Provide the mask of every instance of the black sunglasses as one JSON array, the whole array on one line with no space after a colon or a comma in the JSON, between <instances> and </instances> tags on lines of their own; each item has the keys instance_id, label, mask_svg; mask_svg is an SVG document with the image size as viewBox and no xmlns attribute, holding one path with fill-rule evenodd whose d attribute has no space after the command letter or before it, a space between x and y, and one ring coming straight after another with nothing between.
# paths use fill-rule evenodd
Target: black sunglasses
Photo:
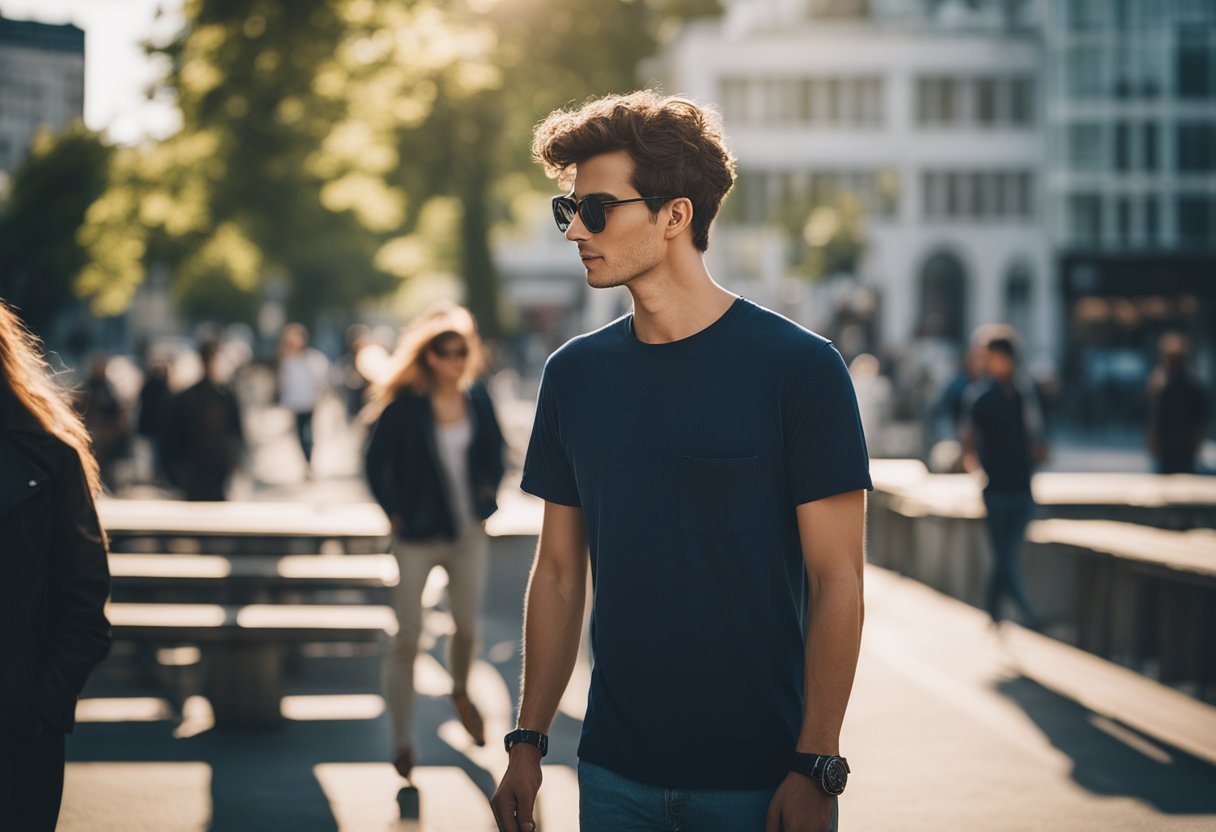
<instances>
[{"instance_id":1,"label":"black sunglasses","mask_svg":"<svg viewBox=\"0 0 1216 832\"><path fill-rule=\"evenodd\" d=\"M592 233L599 233L604 230L606 221L605 208L635 202L667 201L679 197L665 196L642 197L617 200L605 200L597 194L590 194L578 200L568 196L552 197L552 209L557 226L562 233L566 232L576 216L580 217L587 230Z\"/></svg>"}]
</instances>

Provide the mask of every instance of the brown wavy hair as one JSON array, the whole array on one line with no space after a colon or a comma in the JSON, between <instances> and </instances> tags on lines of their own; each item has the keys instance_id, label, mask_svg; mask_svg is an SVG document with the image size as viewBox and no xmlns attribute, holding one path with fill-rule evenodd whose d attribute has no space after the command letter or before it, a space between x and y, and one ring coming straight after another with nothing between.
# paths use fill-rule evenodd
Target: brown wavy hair
<instances>
[{"instance_id":1,"label":"brown wavy hair","mask_svg":"<svg viewBox=\"0 0 1216 832\"><path fill-rule=\"evenodd\" d=\"M18 316L0 298L0 384L22 410L44 430L73 448L78 454L90 493L96 494L101 491L99 467L92 450L90 435L71 403L71 391L57 384L42 353L40 341L26 328Z\"/></svg>"},{"instance_id":2,"label":"brown wavy hair","mask_svg":"<svg viewBox=\"0 0 1216 832\"><path fill-rule=\"evenodd\" d=\"M369 402L361 417L367 422L374 422L388 405L406 388L419 395L428 395L434 387L434 378L425 354L446 340L458 337L464 340L469 352L460 384L466 390L483 372L485 365L484 353L475 320L467 308L452 303L442 302L431 307L417 318L403 331L383 378L371 380L368 397Z\"/></svg>"},{"instance_id":3,"label":"brown wavy hair","mask_svg":"<svg viewBox=\"0 0 1216 832\"><path fill-rule=\"evenodd\" d=\"M710 226L735 179L735 160L725 144L717 114L686 99L661 95L653 90L642 90L623 95L612 95L590 100L576 109L559 109L547 116L534 130L532 154L548 175L567 187L579 163L600 154L624 149L635 163L631 183L641 196L671 195L689 198L693 208L692 231L694 245L703 252L708 248ZM646 202L655 216L659 207Z\"/></svg>"}]
</instances>

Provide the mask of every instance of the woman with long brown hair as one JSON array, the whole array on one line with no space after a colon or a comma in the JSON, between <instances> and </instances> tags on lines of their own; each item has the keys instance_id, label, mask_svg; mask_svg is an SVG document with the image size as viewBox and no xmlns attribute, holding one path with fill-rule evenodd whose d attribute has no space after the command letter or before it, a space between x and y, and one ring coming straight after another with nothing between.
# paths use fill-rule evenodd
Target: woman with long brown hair
<instances>
[{"instance_id":1,"label":"woman with long brown hair","mask_svg":"<svg viewBox=\"0 0 1216 832\"><path fill-rule=\"evenodd\" d=\"M85 428L70 403L69 394L51 379L37 341L0 299L0 568L4 576L0 583L0 829L54 830L62 796L65 735L73 730L76 700L90 671L108 653L111 631L103 609L110 589L106 547L92 498L100 489L99 471Z\"/></svg>"},{"instance_id":2,"label":"woman with long brown hair","mask_svg":"<svg viewBox=\"0 0 1216 832\"><path fill-rule=\"evenodd\" d=\"M419 317L404 333L385 378L372 386L366 418L376 420L366 454L366 472L373 494L390 519L400 576L394 597L399 627L383 666L383 680L394 732L394 766L407 779L417 758L412 732L415 696L413 674L422 622L421 595L432 567L441 565L448 574L448 588L454 628L449 640L448 665L452 681L452 701L461 722L477 745L485 745L483 719L467 692L469 670L479 643L478 618L486 580L488 541L482 524L497 510L496 493L503 474L503 439L490 396L476 379L485 365L474 319L464 307L443 303Z\"/></svg>"}]
</instances>

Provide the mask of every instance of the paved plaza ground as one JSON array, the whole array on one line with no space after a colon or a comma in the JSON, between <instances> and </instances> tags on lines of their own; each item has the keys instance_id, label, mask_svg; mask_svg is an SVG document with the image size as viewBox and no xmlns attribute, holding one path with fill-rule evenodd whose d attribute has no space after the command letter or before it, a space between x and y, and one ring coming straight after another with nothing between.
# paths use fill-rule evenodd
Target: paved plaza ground
<instances>
[{"instance_id":1,"label":"paved plaza ground","mask_svg":"<svg viewBox=\"0 0 1216 832\"><path fill-rule=\"evenodd\" d=\"M1018 629L993 631L980 611L882 569L867 570L867 618L860 665L841 743L854 771L840 810L844 832L947 829L986 832L1036 830L1216 830L1216 745L1199 740L1171 744L1115 709L1087 709L1085 696L1060 695L1053 667L1085 687L1085 658ZM387 762L390 754L388 719L379 695L379 648L313 648L290 663L284 727L269 733L240 733L213 729L206 700L189 697L179 718L168 705L165 680L139 679L120 650L105 663L86 688L78 731L71 738L61 828L70 832L261 832L268 830L471 832L494 829L486 801L507 760L500 744L472 748L449 706L442 648L449 624L439 572L427 594L427 651L418 659L421 819L401 822L395 798L401 782ZM475 667L470 691L486 712L491 739L507 731L518 695L520 607L535 539L525 532L494 538L482 657ZM350 460L358 437L336 437L328 450L319 445L317 478L301 484L286 435L272 424L254 427L264 432L248 497L354 500L366 498ZM576 750L590 669L585 649L552 731L539 817L545 832L577 830ZM1132 712L1169 711L1177 694L1136 677L1113 697ZM527 530L536 506L518 500L504 509L503 529ZM1207 730L1216 710L1199 706ZM188 690L190 669L179 681Z\"/></svg>"}]
</instances>

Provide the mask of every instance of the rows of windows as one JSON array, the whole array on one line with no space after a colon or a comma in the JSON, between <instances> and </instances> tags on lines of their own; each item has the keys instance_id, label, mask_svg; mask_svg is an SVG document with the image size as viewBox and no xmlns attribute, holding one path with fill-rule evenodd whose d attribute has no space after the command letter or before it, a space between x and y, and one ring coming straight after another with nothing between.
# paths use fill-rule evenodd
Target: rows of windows
<instances>
[{"instance_id":1,"label":"rows of windows","mask_svg":"<svg viewBox=\"0 0 1216 832\"><path fill-rule=\"evenodd\" d=\"M953 171L930 170L922 172L922 209L924 217L931 219L976 220L1027 219L1035 216L1034 174L1026 170L989 170Z\"/></svg>"},{"instance_id":2,"label":"rows of windows","mask_svg":"<svg viewBox=\"0 0 1216 832\"><path fill-rule=\"evenodd\" d=\"M1048 7L1055 15L1055 23L1059 28L1076 33L1149 28L1167 21L1179 21L1196 25L1216 25L1216 5L1209 0L1052 0Z\"/></svg>"},{"instance_id":3,"label":"rows of windows","mask_svg":"<svg viewBox=\"0 0 1216 832\"><path fill-rule=\"evenodd\" d=\"M724 204L722 216L728 222L750 225L762 225L780 222L789 211L809 212L814 206L835 204L846 193L859 199L862 208L868 216L891 217L897 213L899 201L899 182L897 173L890 170L804 170L772 171L741 170L731 194Z\"/></svg>"},{"instance_id":4,"label":"rows of windows","mask_svg":"<svg viewBox=\"0 0 1216 832\"><path fill-rule=\"evenodd\" d=\"M966 77L944 76L927 76L916 79L916 115L918 123L924 126L1028 127L1035 123L1035 82L1031 76L986 76Z\"/></svg>"},{"instance_id":5,"label":"rows of windows","mask_svg":"<svg viewBox=\"0 0 1216 832\"><path fill-rule=\"evenodd\" d=\"M1107 200L1097 193L1074 193L1068 197L1068 236L1075 245L1087 245L1154 246L1163 243L1163 229L1160 198L1155 194L1134 196L1122 195ZM1216 195L1197 193L1181 193L1173 201L1177 243L1184 246L1216 248Z\"/></svg>"},{"instance_id":6,"label":"rows of windows","mask_svg":"<svg viewBox=\"0 0 1216 832\"><path fill-rule=\"evenodd\" d=\"M43 116L43 89L40 84L12 76L6 77L0 76L0 113L7 118L23 120L37 120Z\"/></svg>"},{"instance_id":7,"label":"rows of windows","mask_svg":"<svg viewBox=\"0 0 1216 832\"><path fill-rule=\"evenodd\" d=\"M762 125L811 125L815 126L877 128L883 125L883 80L877 76L842 77L764 78L725 78L720 81L720 95L724 118L728 123Z\"/></svg>"},{"instance_id":8,"label":"rows of windows","mask_svg":"<svg viewBox=\"0 0 1216 832\"><path fill-rule=\"evenodd\" d=\"M1068 46L1061 60L1056 61L1056 83L1067 96L1076 99L1155 99L1169 92L1184 100L1209 100L1216 96L1216 37L1211 30L1198 31L1186 26L1175 32L1173 49L1168 38L1143 38L1113 43L1083 42Z\"/></svg>"},{"instance_id":9,"label":"rows of windows","mask_svg":"<svg viewBox=\"0 0 1216 832\"><path fill-rule=\"evenodd\" d=\"M1111 123L1079 121L1060 126L1054 133L1055 157L1076 171L1158 172L1163 168L1160 151L1162 124L1158 121L1126 120ZM1216 121L1185 119L1174 124L1173 130L1165 133L1173 139L1173 170L1182 173L1216 173Z\"/></svg>"}]
</instances>

